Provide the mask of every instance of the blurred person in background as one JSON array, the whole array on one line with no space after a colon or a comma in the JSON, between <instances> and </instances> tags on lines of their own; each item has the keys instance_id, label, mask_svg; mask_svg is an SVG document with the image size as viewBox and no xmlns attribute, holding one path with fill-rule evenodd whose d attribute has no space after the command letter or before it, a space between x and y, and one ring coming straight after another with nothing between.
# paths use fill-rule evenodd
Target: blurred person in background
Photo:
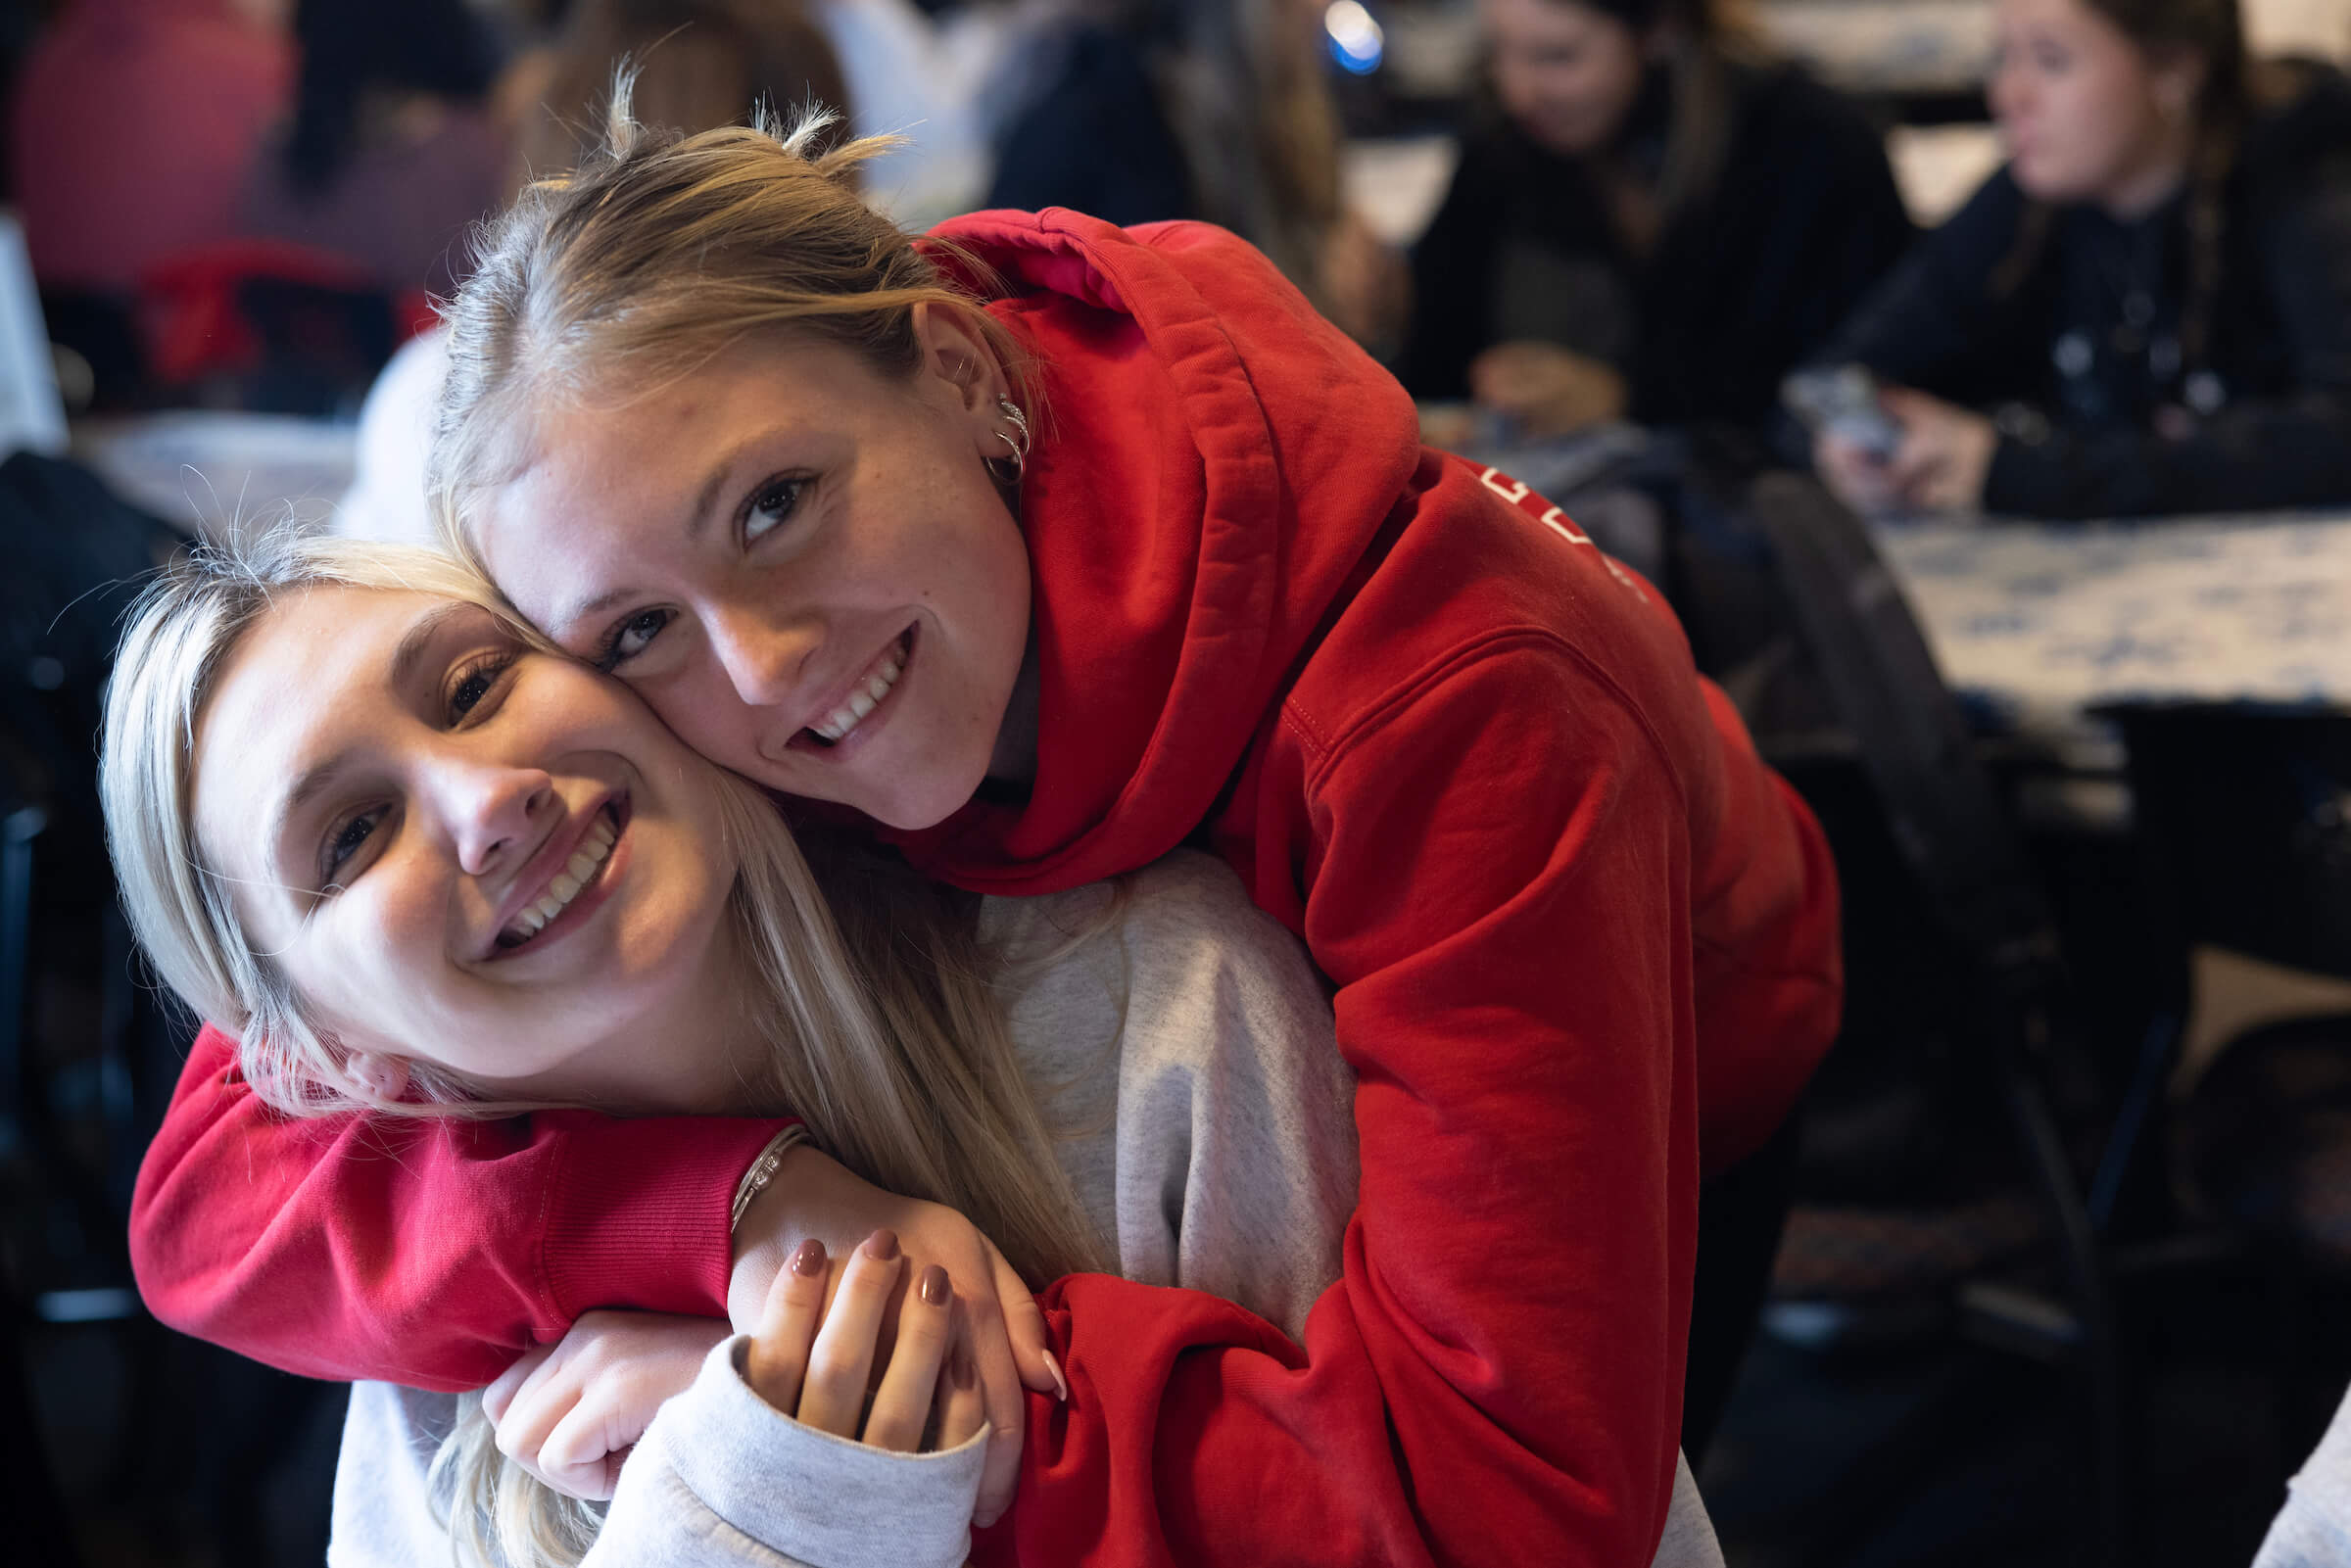
<instances>
[{"instance_id":1,"label":"blurred person in background","mask_svg":"<svg viewBox=\"0 0 2351 1568\"><path fill-rule=\"evenodd\" d=\"M2351 501L2351 81L2317 61L2248 64L2237 0L1998 0L1990 102L2011 159L1882 286L1823 353L1824 362L1864 364L1886 383L1880 401L1900 427L1899 443L1882 459L1838 437L1822 437L1813 453L1826 482L1859 509L1981 511L2061 519Z\"/></svg>"},{"instance_id":2,"label":"blurred person in background","mask_svg":"<svg viewBox=\"0 0 2351 1568\"><path fill-rule=\"evenodd\" d=\"M1412 315L1399 376L1421 401L1469 399L1508 417L1517 435L1542 438L1619 418L1650 424L1762 420L1773 410L1782 375L1820 344L1903 251L1913 235L1877 130L1856 107L1792 66L1765 58L1720 0L1480 0L1489 57L1488 105L1467 136L1449 193L1413 256Z\"/></svg>"},{"instance_id":3,"label":"blurred person in background","mask_svg":"<svg viewBox=\"0 0 2351 1568\"><path fill-rule=\"evenodd\" d=\"M788 114L812 101L850 117L857 104L827 33L797 0L575 0L552 40L509 72L544 96L518 112L516 187L533 173L575 167L599 143L617 65L624 57L631 63L633 100L646 122L693 132L741 121L759 101ZM426 502L425 472L433 410L447 367L445 334L437 328L409 340L379 375L360 410L354 482L337 507L333 528L347 537L427 546L439 542Z\"/></svg>"},{"instance_id":4,"label":"blurred person in background","mask_svg":"<svg viewBox=\"0 0 2351 1568\"><path fill-rule=\"evenodd\" d=\"M1324 72L1322 4L1292 0L1045 0L1008 7L999 67L978 100L997 160L985 206L1035 211L1065 205L1122 224L1183 216L1218 222L1255 243L1334 322L1360 341L1375 341L1402 310L1403 279L1397 261L1343 202L1340 179L1341 125Z\"/></svg>"},{"instance_id":5,"label":"blurred person in background","mask_svg":"<svg viewBox=\"0 0 2351 1568\"><path fill-rule=\"evenodd\" d=\"M14 186L37 277L45 288L129 293L149 263L177 252L237 234L242 184L269 129L287 111L294 78L294 49L284 27L287 0L72 0L31 52L17 86L12 142Z\"/></svg>"},{"instance_id":6,"label":"blurred person in background","mask_svg":"<svg viewBox=\"0 0 2351 1568\"><path fill-rule=\"evenodd\" d=\"M454 292L463 226L496 211L510 194L511 130L491 108L502 62L496 37L464 0L413 0L397 8L362 0L300 0L294 19L301 66L291 119L252 166L244 210L247 231L304 245L342 258L383 288Z\"/></svg>"},{"instance_id":7,"label":"blurred person in background","mask_svg":"<svg viewBox=\"0 0 2351 1568\"><path fill-rule=\"evenodd\" d=\"M828 34L796 0L574 0L548 68L544 101L524 123L520 143L526 171L539 172L574 167L600 144L616 64L626 57L635 68L633 101L644 122L692 132L740 121L757 102L788 114L810 102L830 107L848 119L855 106Z\"/></svg>"}]
</instances>

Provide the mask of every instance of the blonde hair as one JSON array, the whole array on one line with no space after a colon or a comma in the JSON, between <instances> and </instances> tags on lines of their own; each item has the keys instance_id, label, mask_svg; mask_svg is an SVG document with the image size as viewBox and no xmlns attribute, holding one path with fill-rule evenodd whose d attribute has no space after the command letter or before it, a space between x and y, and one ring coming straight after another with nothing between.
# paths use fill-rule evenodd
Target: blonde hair
<instances>
[{"instance_id":1,"label":"blonde hair","mask_svg":"<svg viewBox=\"0 0 2351 1568\"><path fill-rule=\"evenodd\" d=\"M604 146L575 170L535 181L477 236L475 269L445 310L449 362L429 478L447 545L470 555L470 499L513 468L533 411L615 383L641 388L678 377L751 334L790 331L850 349L879 373L910 377L922 361L912 311L919 305L959 312L994 354L1027 402L1020 346L968 293L993 284L986 267L947 242L915 240L857 197L850 178L859 165L896 145L883 136L825 146L835 116L815 109L789 125L763 109L752 125L717 127L689 136L643 126L631 115L633 74L624 69L614 87Z\"/></svg>"},{"instance_id":2,"label":"blonde hair","mask_svg":"<svg viewBox=\"0 0 2351 1568\"><path fill-rule=\"evenodd\" d=\"M821 1147L882 1187L961 1210L1033 1281L1097 1264L1102 1250L1055 1158L1043 1117L1025 1085L992 978L1001 966L977 941L975 900L922 879L893 855L841 835L795 836L765 793L709 764L720 779L720 829L740 857L728 908L752 968L744 1021L769 1046L768 1081L746 1085L744 1109L797 1113ZM195 747L199 725L226 659L279 598L325 587L417 592L482 605L533 647L560 658L477 575L439 551L302 536L282 528L246 546L205 548L168 569L134 607L107 697L100 785L111 849L131 927L162 978L205 1018L238 1039L240 1065L259 1097L291 1116L368 1110L396 1115L489 1116L519 1109L469 1098L461 1078L415 1065L415 1101L387 1105L360 1097L336 1040L312 1019L283 970L248 938L227 880L209 860L194 829ZM445 1458L456 1473L456 1533L484 1560L575 1562L593 1537L596 1513L555 1497L514 1466L500 1465L476 1404Z\"/></svg>"}]
</instances>

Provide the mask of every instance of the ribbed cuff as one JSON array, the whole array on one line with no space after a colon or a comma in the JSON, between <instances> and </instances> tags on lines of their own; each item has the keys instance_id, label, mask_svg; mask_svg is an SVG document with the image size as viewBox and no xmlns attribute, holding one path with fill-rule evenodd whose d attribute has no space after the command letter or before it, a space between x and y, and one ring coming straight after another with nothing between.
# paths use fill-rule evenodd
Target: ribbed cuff
<instances>
[{"instance_id":1,"label":"ribbed cuff","mask_svg":"<svg viewBox=\"0 0 2351 1568\"><path fill-rule=\"evenodd\" d=\"M662 1455L703 1505L742 1533L796 1560L838 1568L911 1568L963 1563L970 1550L969 1527L987 1449L988 1428L952 1449L917 1454L883 1449L802 1426L766 1403L743 1376L749 1339L739 1335L714 1348L695 1384L660 1412Z\"/></svg>"},{"instance_id":2,"label":"ribbed cuff","mask_svg":"<svg viewBox=\"0 0 2351 1568\"><path fill-rule=\"evenodd\" d=\"M584 1117L566 1146L564 1161L550 1182L543 1235L543 1270L548 1291L558 1313L567 1320L598 1307L615 1307L724 1318L732 1264L730 1206L744 1173L787 1122L770 1119L673 1117L617 1120Z\"/></svg>"}]
</instances>

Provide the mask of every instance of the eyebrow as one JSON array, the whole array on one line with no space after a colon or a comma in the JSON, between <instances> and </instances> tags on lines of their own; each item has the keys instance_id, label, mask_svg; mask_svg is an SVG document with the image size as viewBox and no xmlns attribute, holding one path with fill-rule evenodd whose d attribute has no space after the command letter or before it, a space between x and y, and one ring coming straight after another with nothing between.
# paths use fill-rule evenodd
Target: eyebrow
<instances>
[{"instance_id":1,"label":"eyebrow","mask_svg":"<svg viewBox=\"0 0 2351 1568\"><path fill-rule=\"evenodd\" d=\"M420 666L437 636L451 621L479 608L463 601L449 601L417 616L404 634L387 665L388 683L395 690L405 689L414 683ZM270 812L268 833L264 840L273 861L279 858L290 823L303 808L329 789L346 766L349 753L340 752L304 770Z\"/></svg>"},{"instance_id":2,"label":"eyebrow","mask_svg":"<svg viewBox=\"0 0 2351 1568\"><path fill-rule=\"evenodd\" d=\"M741 463L745 453L767 437L755 434L724 453L711 469L697 493L691 510L687 514L681 531L685 545L696 546L707 530L710 518L729 477ZM553 629L567 629L636 596L638 591L631 587L616 588L570 606L551 621Z\"/></svg>"}]
</instances>

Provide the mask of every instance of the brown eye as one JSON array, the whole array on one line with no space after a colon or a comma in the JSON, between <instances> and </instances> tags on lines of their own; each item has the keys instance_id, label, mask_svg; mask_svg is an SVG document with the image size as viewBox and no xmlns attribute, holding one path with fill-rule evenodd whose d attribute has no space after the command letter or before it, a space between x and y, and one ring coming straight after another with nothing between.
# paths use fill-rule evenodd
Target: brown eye
<instances>
[{"instance_id":1,"label":"brown eye","mask_svg":"<svg viewBox=\"0 0 2351 1568\"><path fill-rule=\"evenodd\" d=\"M468 665L459 673L450 689L448 703L450 719L453 723L462 720L493 692L504 676L513 666L517 655L509 650L487 656Z\"/></svg>"},{"instance_id":2,"label":"brown eye","mask_svg":"<svg viewBox=\"0 0 2351 1568\"><path fill-rule=\"evenodd\" d=\"M358 854L381 824L382 810L378 808L353 816L332 832L321 854L321 875L324 881L331 884L342 867Z\"/></svg>"}]
</instances>

